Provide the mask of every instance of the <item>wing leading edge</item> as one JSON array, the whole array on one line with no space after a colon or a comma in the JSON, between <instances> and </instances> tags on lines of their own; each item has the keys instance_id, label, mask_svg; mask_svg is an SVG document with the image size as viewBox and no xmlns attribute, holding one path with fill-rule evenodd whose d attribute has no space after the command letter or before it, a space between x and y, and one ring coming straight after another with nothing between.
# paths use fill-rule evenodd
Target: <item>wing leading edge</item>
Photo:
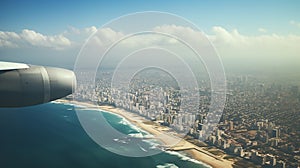
<instances>
[{"instance_id":1,"label":"wing leading edge","mask_svg":"<svg viewBox=\"0 0 300 168\"><path fill-rule=\"evenodd\" d=\"M5 70L9 70L24 69L28 68L30 67L26 64L22 63L20 63L6 62L0 61L0 71Z\"/></svg>"}]
</instances>

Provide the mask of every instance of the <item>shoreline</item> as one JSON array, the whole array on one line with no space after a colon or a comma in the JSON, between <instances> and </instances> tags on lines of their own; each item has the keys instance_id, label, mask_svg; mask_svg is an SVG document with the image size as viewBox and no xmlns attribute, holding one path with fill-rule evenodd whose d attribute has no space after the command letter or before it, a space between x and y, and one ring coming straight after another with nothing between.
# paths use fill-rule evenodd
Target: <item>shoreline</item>
<instances>
[{"instance_id":1,"label":"shoreline","mask_svg":"<svg viewBox=\"0 0 300 168\"><path fill-rule=\"evenodd\" d=\"M154 136L154 138L162 142L168 149L168 151L180 151L187 154L192 157L191 158L201 162L214 168L223 168L232 167L234 162L220 158L197 146L175 135L174 134L170 135L170 128L163 126L161 126L153 122L153 123L145 118L135 113L130 112L123 109L110 106L106 105L102 106L96 105L91 102L79 102L79 101L59 99L53 102L57 102L78 105L83 106L89 108L93 108L119 115L127 120L134 125L143 130L144 130Z\"/></svg>"}]
</instances>

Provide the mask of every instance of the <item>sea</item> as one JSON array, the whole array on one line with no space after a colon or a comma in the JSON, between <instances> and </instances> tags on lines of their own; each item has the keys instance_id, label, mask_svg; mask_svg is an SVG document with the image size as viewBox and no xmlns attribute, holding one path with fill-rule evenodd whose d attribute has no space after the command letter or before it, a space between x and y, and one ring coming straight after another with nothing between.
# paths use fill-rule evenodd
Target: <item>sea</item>
<instances>
[{"instance_id":1,"label":"sea","mask_svg":"<svg viewBox=\"0 0 300 168\"><path fill-rule=\"evenodd\" d=\"M82 127L79 121L75 110L77 106L71 104L50 102L50 103L28 107L20 108L0 108L0 168L20 168L24 167L37 168L84 168L141 168L175 168L179 167L188 168L204 168L209 166L190 157L183 152L165 151L154 155L143 157L133 157L123 156L109 151L97 144L90 138ZM103 113L111 122L115 128L122 127L123 131L129 133L135 132L137 128L129 122L119 122L126 120L121 116L95 109L91 109L85 108L91 113Z\"/></svg>"}]
</instances>

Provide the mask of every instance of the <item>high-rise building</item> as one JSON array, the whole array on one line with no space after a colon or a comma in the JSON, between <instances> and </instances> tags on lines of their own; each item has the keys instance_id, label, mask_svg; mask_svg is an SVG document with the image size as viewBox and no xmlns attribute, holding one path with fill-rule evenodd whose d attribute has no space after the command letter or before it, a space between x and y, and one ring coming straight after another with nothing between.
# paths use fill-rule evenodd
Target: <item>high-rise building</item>
<instances>
[{"instance_id":1,"label":"high-rise building","mask_svg":"<svg viewBox=\"0 0 300 168\"><path fill-rule=\"evenodd\" d=\"M198 128L196 129L201 131L202 130L203 124L202 123L198 123Z\"/></svg>"},{"instance_id":2,"label":"high-rise building","mask_svg":"<svg viewBox=\"0 0 300 168\"><path fill-rule=\"evenodd\" d=\"M279 138L280 134L280 131L278 127L272 130L272 137L275 138Z\"/></svg>"},{"instance_id":3,"label":"high-rise building","mask_svg":"<svg viewBox=\"0 0 300 168\"><path fill-rule=\"evenodd\" d=\"M283 161L281 160L277 162L275 167L278 168L285 168L286 167L286 163Z\"/></svg>"},{"instance_id":4,"label":"high-rise building","mask_svg":"<svg viewBox=\"0 0 300 168\"><path fill-rule=\"evenodd\" d=\"M232 130L230 131L234 130L234 125L233 121L229 121L229 130Z\"/></svg>"}]
</instances>

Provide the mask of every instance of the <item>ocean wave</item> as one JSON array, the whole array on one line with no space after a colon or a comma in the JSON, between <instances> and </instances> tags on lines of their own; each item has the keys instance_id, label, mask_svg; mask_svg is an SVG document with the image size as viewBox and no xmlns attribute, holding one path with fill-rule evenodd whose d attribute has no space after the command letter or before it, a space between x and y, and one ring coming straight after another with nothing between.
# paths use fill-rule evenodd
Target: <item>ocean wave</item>
<instances>
[{"instance_id":1,"label":"ocean wave","mask_svg":"<svg viewBox=\"0 0 300 168\"><path fill-rule=\"evenodd\" d=\"M155 167L160 168L178 168L178 166L172 163L166 163L163 165L158 165Z\"/></svg>"},{"instance_id":2,"label":"ocean wave","mask_svg":"<svg viewBox=\"0 0 300 168\"><path fill-rule=\"evenodd\" d=\"M86 106L76 104L72 103L64 102L60 102L52 101L54 102L50 102L56 104L61 104L65 105L72 106L79 108L86 108Z\"/></svg>"},{"instance_id":3,"label":"ocean wave","mask_svg":"<svg viewBox=\"0 0 300 168\"><path fill-rule=\"evenodd\" d=\"M144 138L144 136L140 133L131 133L129 134L128 135L128 136L136 138Z\"/></svg>"},{"instance_id":4,"label":"ocean wave","mask_svg":"<svg viewBox=\"0 0 300 168\"><path fill-rule=\"evenodd\" d=\"M116 142L118 142L123 144L127 144L129 143L125 140L119 139L115 138L117 139L112 139Z\"/></svg>"},{"instance_id":5,"label":"ocean wave","mask_svg":"<svg viewBox=\"0 0 300 168\"><path fill-rule=\"evenodd\" d=\"M87 108L87 107L82 105L71 103L63 103L61 104L73 106L79 108Z\"/></svg>"},{"instance_id":6,"label":"ocean wave","mask_svg":"<svg viewBox=\"0 0 300 168\"><path fill-rule=\"evenodd\" d=\"M147 152L149 152L139 144L138 145L139 147L142 151Z\"/></svg>"},{"instance_id":7,"label":"ocean wave","mask_svg":"<svg viewBox=\"0 0 300 168\"><path fill-rule=\"evenodd\" d=\"M49 103L56 104L64 104L62 102L52 101Z\"/></svg>"},{"instance_id":8,"label":"ocean wave","mask_svg":"<svg viewBox=\"0 0 300 168\"><path fill-rule=\"evenodd\" d=\"M142 129L140 129L140 132L146 137L150 137L148 138L153 137L155 137L153 135L146 131Z\"/></svg>"},{"instance_id":9,"label":"ocean wave","mask_svg":"<svg viewBox=\"0 0 300 168\"><path fill-rule=\"evenodd\" d=\"M72 106L82 108L86 108L86 106L79 105L72 103L66 102L52 101L49 103L54 104L59 104L68 106Z\"/></svg>"},{"instance_id":10,"label":"ocean wave","mask_svg":"<svg viewBox=\"0 0 300 168\"><path fill-rule=\"evenodd\" d=\"M143 134L143 137L150 135L151 135L151 134L147 132L144 130L143 130L130 122L125 118L121 116L118 116L122 118L121 119L118 123L118 124L122 124L123 125L128 126L134 131L140 133L138 134Z\"/></svg>"},{"instance_id":11,"label":"ocean wave","mask_svg":"<svg viewBox=\"0 0 300 168\"><path fill-rule=\"evenodd\" d=\"M146 134L146 135L143 134L145 138L154 138L154 135L150 134ZM143 133L143 132L142 131L142 133Z\"/></svg>"},{"instance_id":12,"label":"ocean wave","mask_svg":"<svg viewBox=\"0 0 300 168\"><path fill-rule=\"evenodd\" d=\"M145 139L142 141L148 141L146 142L152 145L160 145L164 144L162 143L156 139Z\"/></svg>"},{"instance_id":13,"label":"ocean wave","mask_svg":"<svg viewBox=\"0 0 300 168\"><path fill-rule=\"evenodd\" d=\"M210 166L204 163L190 157L184 155L178 152L172 151L165 151L165 153L167 153L171 155L177 156L178 157L182 159L180 160L192 162L198 164L199 164L208 168L212 168Z\"/></svg>"},{"instance_id":14,"label":"ocean wave","mask_svg":"<svg viewBox=\"0 0 300 168\"><path fill-rule=\"evenodd\" d=\"M130 122L124 118L123 118L117 123L119 124L126 125L130 125Z\"/></svg>"},{"instance_id":15,"label":"ocean wave","mask_svg":"<svg viewBox=\"0 0 300 168\"><path fill-rule=\"evenodd\" d=\"M87 107L79 105L74 104L74 106L78 107L82 107L84 108L79 110L85 110L98 111L104 113L110 113L108 114L113 115L121 119L118 123L119 124L126 125L124 126L129 126L133 131L143 134L143 137L153 137L153 135L146 131L140 128L133 124L124 117L118 114L116 114L112 112L100 109ZM66 104L70 104L72 103L68 103ZM134 136L136 136L135 134ZM139 134L138 136L140 136Z\"/></svg>"},{"instance_id":16,"label":"ocean wave","mask_svg":"<svg viewBox=\"0 0 300 168\"><path fill-rule=\"evenodd\" d=\"M87 107L83 106L79 106L81 105L75 107L79 107L83 108L79 110L92 111L97 111L98 113L98 111L102 112L100 109Z\"/></svg>"}]
</instances>

